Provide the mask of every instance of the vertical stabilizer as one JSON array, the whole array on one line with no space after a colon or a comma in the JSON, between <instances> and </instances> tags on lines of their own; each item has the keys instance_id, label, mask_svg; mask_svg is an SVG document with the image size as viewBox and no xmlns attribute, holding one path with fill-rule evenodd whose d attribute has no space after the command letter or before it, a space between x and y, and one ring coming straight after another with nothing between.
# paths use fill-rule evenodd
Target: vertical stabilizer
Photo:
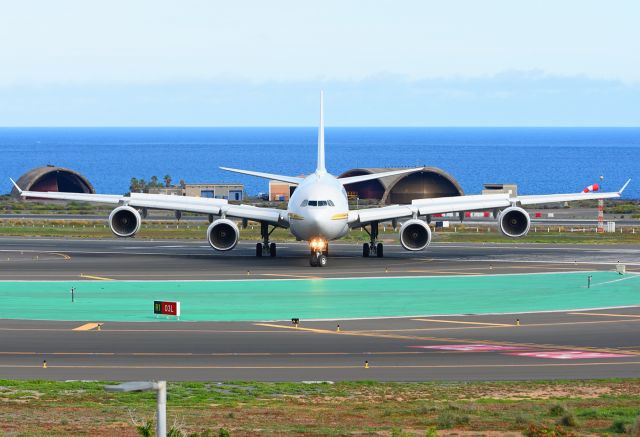
<instances>
[{"instance_id":1,"label":"vertical stabilizer","mask_svg":"<svg viewBox=\"0 0 640 437\"><path fill-rule=\"evenodd\" d=\"M317 164L316 173L326 173L325 162L324 132L323 102L323 93L321 90L320 97L320 120L318 136L318 151Z\"/></svg>"}]
</instances>

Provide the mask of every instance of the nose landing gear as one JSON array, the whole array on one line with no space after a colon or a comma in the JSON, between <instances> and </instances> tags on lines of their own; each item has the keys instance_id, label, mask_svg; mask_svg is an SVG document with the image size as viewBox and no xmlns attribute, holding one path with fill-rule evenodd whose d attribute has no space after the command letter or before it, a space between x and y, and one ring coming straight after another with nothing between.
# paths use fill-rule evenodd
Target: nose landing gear
<instances>
[{"instance_id":1,"label":"nose landing gear","mask_svg":"<svg viewBox=\"0 0 640 437\"><path fill-rule=\"evenodd\" d=\"M310 241L310 266L315 267L325 267L327 264L328 258L328 244L326 241L319 239L315 239Z\"/></svg>"},{"instance_id":2,"label":"nose landing gear","mask_svg":"<svg viewBox=\"0 0 640 437\"><path fill-rule=\"evenodd\" d=\"M370 243L363 243L363 257L367 257L374 256L381 258L384 256L384 252L383 243L377 241L378 233L379 229L378 222L373 222L368 226L370 226L370 230L363 226L362 228L367 232L370 237Z\"/></svg>"},{"instance_id":3,"label":"nose landing gear","mask_svg":"<svg viewBox=\"0 0 640 437\"><path fill-rule=\"evenodd\" d=\"M270 232L268 223L260 222L261 230L261 236L263 239L263 243L256 243L256 257L268 256L275 257L276 255L276 243L269 242L269 238L271 234L275 229L274 225Z\"/></svg>"}]
</instances>

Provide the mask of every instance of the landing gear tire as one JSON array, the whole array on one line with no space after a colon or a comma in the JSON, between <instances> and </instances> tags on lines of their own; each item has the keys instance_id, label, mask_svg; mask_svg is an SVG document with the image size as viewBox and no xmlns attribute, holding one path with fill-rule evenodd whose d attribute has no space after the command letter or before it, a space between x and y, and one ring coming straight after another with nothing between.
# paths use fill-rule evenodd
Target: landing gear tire
<instances>
[{"instance_id":1,"label":"landing gear tire","mask_svg":"<svg viewBox=\"0 0 640 437\"><path fill-rule=\"evenodd\" d=\"M376 250L376 255L378 258L382 258L384 256L383 253L383 244L381 243L377 243Z\"/></svg>"},{"instance_id":2,"label":"landing gear tire","mask_svg":"<svg viewBox=\"0 0 640 437\"><path fill-rule=\"evenodd\" d=\"M369 257L370 255L370 246L368 243L364 243L363 246L363 257Z\"/></svg>"},{"instance_id":3,"label":"landing gear tire","mask_svg":"<svg viewBox=\"0 0 640 437\"><path fill-rule=\"evenodd\" d=\"M318 257L318 264L316 264L320 267L325 267L327 264L328 259L326 258L328 257L323 254Z\"/></svg>"},{"instance_id":4,"label":"landing gear tire","mask_svg":"<svg viewBox=\"0 0 640 437\"><path fill-rule=\"evenodd\" d=\"M271 230L269 230L269 224L261 221L260 226L260 230L263 241L262 243L256 243L256 257L261 257L266 256L275 257L277 252L276 247L276 243L270 243L269 238L271 234L277 227L273 225Z\"/></svg>"},{"instance_id":5,"label":"landing gear tire","mask_svg":"<svg viewBox=\"0 0 640 437\"><path fill-rule=\"evenodd\" d=\"M310 257L310 266L315 267L325 267L327 264L328 260L327 256L321 253L312 253Z\"/></svg>"}]
</instances>

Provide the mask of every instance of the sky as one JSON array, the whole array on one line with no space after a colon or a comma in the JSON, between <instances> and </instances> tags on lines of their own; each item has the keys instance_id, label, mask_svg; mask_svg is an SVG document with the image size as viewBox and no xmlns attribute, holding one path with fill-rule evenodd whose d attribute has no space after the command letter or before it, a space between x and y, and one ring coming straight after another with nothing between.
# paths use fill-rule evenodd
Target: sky
<instances>
[{"instance_id":1,"label":"sky","mask_svg":"<svg viewBox=\"0 0 640 437\"><path fill-rule=\"evenodd\" d=\"M134 1L38 0L15 2L0 0L0 126L315 126L319 91L325 90L326 124L336 126L640 126L640 85L640 3L636 0L596 1L580 0L522 2L510 0L392 1L262 1L138 0Z\"/></svg>"}]
</instances>

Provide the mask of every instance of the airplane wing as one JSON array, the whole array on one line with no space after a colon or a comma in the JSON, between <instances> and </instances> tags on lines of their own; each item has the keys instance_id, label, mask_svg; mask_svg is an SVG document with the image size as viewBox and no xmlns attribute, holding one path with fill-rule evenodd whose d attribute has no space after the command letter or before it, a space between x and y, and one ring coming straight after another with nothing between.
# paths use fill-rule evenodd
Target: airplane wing
<instances>
[{"instance_id":1,"label":"airplane wing","mask_svg":"<svg viewBox=\"0 0 640 437\"><path fill-rule=\"evenodd\" d=\"M305 178L273 174L269 173L260 172L223 167L220 167L220 169L231 172L242 174L249 175L262 178L274 180L285 182L293 184L300 184Z\"/></svg>"},{"instance_id":2,"label":"airplane wing","mask_svg":"<svg viewBox=\"0 0 640 437\"><path fill-rule=\"evenodd\" d=\"M350 211L348 221L351 227L355 227L372 222L389 220L414 216L412 215L423 216L433 214L479 210L488 210L508 207L515 204L524 206L528 205L552 203L572 201L615 198L619 197L630 182L630 179L619 191L598 193L594 192L544 195L535 195L511 197L507 194L472 195L413 200L411 205L394 205L382 207Z\"/></svg>"},{"instance_id":3,"label":"airplane wing","mask_svg":"<svg viewBox=\"0 0 640 437\"><path fill-rule=\"evenodd\" d=\"M204 214L223 215L228 217L260 221L284 227L288 227L286 211L273 208L264 208L247 205L239 205L229 204L227 200L158 194L132 193L128 196L81 193L49 192L23 191L11 178L11 181L18 191L21 197L29 197L59 200L80 201L95 203L118 205L126 205L136 208L142 208L188 212Z\"/></svg>"},{"instance_id":4,"label":"airplane wing","mask_svg":"<svg viewBox=\"0 0 640 437\"><path fill-rule=\"evenodd\" d=\"M379 173L368 174L357 176L338 178L338 181L343 185L347 185L365 181L403 174L414 172L424 169L421 167L417 167L419 168L414 168L395 170Z\"/></svg>"}]
</instances>

